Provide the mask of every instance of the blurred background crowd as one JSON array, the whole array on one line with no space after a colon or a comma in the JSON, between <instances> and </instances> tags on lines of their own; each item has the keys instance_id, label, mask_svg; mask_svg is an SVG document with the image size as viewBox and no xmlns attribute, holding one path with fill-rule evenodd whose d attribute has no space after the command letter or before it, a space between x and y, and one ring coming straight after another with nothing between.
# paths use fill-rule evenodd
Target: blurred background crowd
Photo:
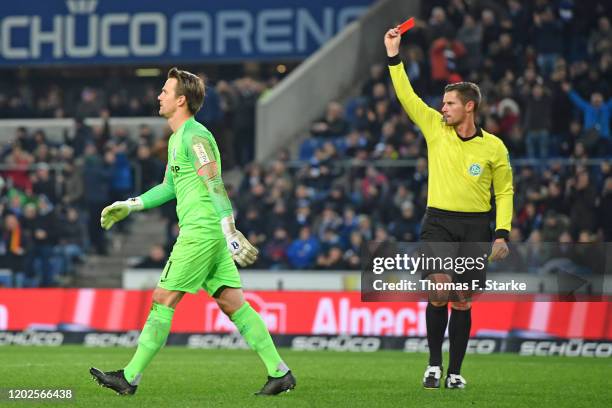
<instances>
[{"instance_id":1,"label":"blurred background crowd","mask_svg":"<svg viewBox=\"0 0 612 408\"><path fill-rule=\"evenodd\" d=\"M422 15L415 30L403 39L401 57L415 90L430 106L439 107L445 83L467 80L479 83L484 99L479 115L479 124L505 141L514 167L515 211L511 240L517 242L604 242L612 239L612 174L612 137L609 130L612 110L612 32L609 9L590 9L590 2L553 0L481 2L458 0L422 1ZM427 152L423 136L403 112L395 98L384 59L381 34L381 61L370 69L369 79L354 89L349 99L329 104L323 117L313 123L307 136L294 151L282 148L269 163L253 163L256 100L280 79L250 65L231 78L208 76L205 108L196 116L214 133L222 153L224 169L240 170L241 182L226 185L237 215L239 227L262 252L255 269L359 269L362 245L369 240L417 241L427 198ZM109 118L124 116L157 116L156 96L162 78L137 81L117 75L98 85L17 78L0 87L0 118L76 117L75 128L61 142L48 140L43 129L18 128L12 143L0 147L0 208L3 220L0 230L0 266L20 273L18 285L60 285L88 253L108 254L108 241L99 226L99 211L110 202L141 193L162 180L170 131L156 135L145 122L133 135L126 128L109 126ZM137 266L161 268L179 231L173 202L160 209L167 221L166 242L153 245ZM86 126L83 117L102 117L101 126ZM118 225L120 233L130 234L129 222Z\"/></svg>"}]
</instances>

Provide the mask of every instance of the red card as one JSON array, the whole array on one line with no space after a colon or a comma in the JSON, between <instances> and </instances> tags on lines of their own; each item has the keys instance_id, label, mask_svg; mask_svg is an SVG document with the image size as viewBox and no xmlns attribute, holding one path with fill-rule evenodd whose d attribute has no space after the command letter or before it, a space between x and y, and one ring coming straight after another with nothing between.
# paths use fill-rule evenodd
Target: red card
<instances>
[{"instance_id":1,"label":"red card","mask_svg":"<svg viewBox=\"0 0 612 408\"><path fill-rule=\"evenodd\" d=\"M409 30L413 28L415 24L414 17L412 17L410 18L400 25L399 29L400 35L402 35Z\"/></svg>"}]
</instances>

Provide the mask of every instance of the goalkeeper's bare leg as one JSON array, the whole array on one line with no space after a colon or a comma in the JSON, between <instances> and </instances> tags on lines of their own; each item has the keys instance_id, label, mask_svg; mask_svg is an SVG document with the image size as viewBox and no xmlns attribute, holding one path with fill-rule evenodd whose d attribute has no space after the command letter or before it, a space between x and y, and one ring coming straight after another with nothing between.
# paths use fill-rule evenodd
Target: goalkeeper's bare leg
<instances>
[{"instance_id":1,"label":"goalkeeper's bare leg","mask_svg":"<svg viewBox=\"0 0 612 408\"><path fill-rule=\"evenodd\" d=\"M256 395L274 395L294 389L296 385L296 380L287 366L280 357L264 322L258 313L244 300L243 291L239 288L222 287L213 295L220 309L232 320L247 343L259 356L266 367L268 374L268 381Z\"/></svg>"}]
</instances>

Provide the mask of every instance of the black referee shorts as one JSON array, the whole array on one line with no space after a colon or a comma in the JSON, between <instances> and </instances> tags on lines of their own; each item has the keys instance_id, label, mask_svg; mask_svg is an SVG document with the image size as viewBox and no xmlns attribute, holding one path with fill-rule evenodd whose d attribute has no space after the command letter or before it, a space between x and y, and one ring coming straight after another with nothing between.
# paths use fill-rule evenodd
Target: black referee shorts
<instances>
[{"instance_id":1,"label":"black referee shorts","mask_svg":"<svg viewBox=\"0 0 612 408\"><path fill-rule=\"evenodd\" d=\"M468 282L470 286L474 280L478 280L478 285L483 289L486 279L487 259L492 247L493 234L491 228L491 213L469 213L449 211L428 207L422 223L420 239L423 244L423 252L425 256L446 259L450 258L455 260L452 268L444 268L437 270L431 268L423 269L421 276L423 280L433 273L444 273L450 276L453 282ZM465 264L468 257L481 263ZM465 263L460 267L456 267L462 263Z\"/></svg>"}]
</instances>

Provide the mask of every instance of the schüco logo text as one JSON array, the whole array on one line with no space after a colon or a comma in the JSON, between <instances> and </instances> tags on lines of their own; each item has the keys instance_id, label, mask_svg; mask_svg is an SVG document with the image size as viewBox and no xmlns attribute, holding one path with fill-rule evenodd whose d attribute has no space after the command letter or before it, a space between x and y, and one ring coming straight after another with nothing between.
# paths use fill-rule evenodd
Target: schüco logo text
<instances>
[{"instance_id":1,"label":"sch\u00fcco logo text","mask_svg":"<svg viewBox=\"0 0 612 408\"><path fill-rule=\"evenodd\" d=\"M557 356L576 357L580 356L585 357L592 357L607 358L612 357L612 343L608 342L590 342L582 340L571 340L567 341L524 341L520 347L519 354L527 356Z\"/></svg>"},{"instance_id":2,"label":"sch\u00fcco logo text","mask_svg":"<svg viewBox=\"0 0 612 408\"><path fill-rule=\"evenodd\" d=\"M366 352L375 352L380 349L381 339L374 337L364 337L342 336L331 337L315 336L298 336L293 339L291 347L293 350L308 351L328 350L333 351Z\"/></svg>"},{"instance_id":3,"label":"sch\u00fcco logo text","mask_svg":"<svg viewBox=\"0 0 612 408\"><path fill-rule=\"evenodd\" d=\"M84 338L83 345L90 347L113 347L117 346L122 347L134 347L138 345L139 333L138 331L132 331L125 333L88 333Z\"/></svg>"},{"instance_id":4,"label":"sch\u00fcco logo text","mask_svg":"<svg viewBox=\"0 0 612 408\"><path fill-rule=\"evenodd\" d=\"M10 332L0 332L0 346L9 345L56 346L60 346L63 344L64 336L61 332L30 332L26 331L24 332L18 332L14 333Z\"/></svg>"}]
</instances>

